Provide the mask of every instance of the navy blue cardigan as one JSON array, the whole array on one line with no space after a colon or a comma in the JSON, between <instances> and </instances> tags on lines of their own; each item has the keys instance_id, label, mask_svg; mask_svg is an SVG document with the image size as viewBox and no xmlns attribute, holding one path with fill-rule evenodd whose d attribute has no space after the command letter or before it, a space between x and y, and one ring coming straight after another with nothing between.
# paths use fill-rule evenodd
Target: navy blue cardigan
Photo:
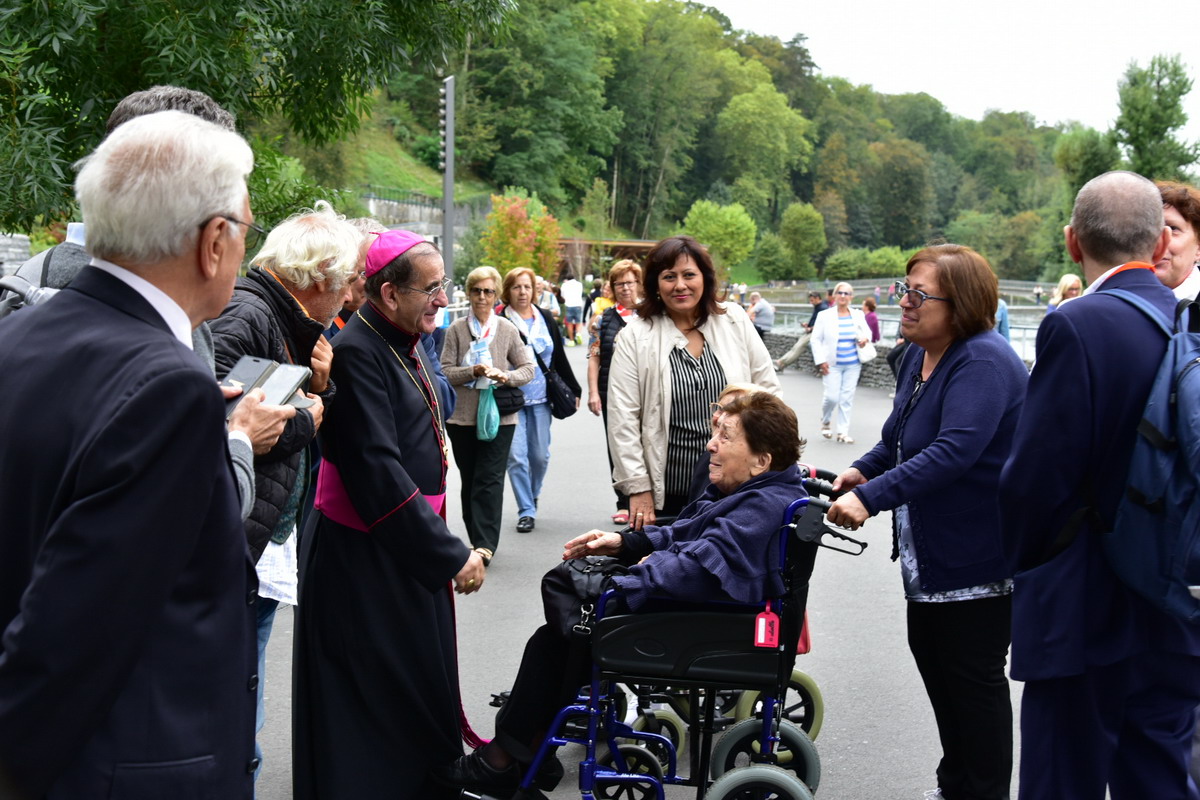
<instances>
[{"instance_id":1,"label":"navy blue cardigan","mask_svg":"<svg viewBox=\"0 0 1200 800\"><path fill-rule=\"evenodd\" d=\"M990 330L953 343L935 368L918 399L908 408L924 358L924 350L913 344L902 361L892 413L883 426L881 442L853 464L869 481L853 490L872 515L908 503L921 588L929 593L964 588L1012 577L1013 569L1005 557L999 517L998 490L1000 472L1009 454L1028 379L1027 368L1000 334ZM896 445L902 419L904 463L896 465ZM893 561L897 556L898 530L893 520Z\"/></svg>"},{"instance_id":2,"label":"navy blue cardigan","mask_svg":"<svg viewBox=\"0 0 1200 800\"><path fill-rule=\"evenodd\" d=\"M752 603L782 593L777 532L784 512L793 500L807 496L796 464L783 470L766 472L747 481L727 496L711 485L703 496L684 507L678 519L669 526L644 526L643 535L626 536L621 557L639 558L643 550L652 550L648 559L631 568L629 575L614 578L631 610L638 610L651 595L695 602L718 600Z\"/></svg>"}]
</instances>

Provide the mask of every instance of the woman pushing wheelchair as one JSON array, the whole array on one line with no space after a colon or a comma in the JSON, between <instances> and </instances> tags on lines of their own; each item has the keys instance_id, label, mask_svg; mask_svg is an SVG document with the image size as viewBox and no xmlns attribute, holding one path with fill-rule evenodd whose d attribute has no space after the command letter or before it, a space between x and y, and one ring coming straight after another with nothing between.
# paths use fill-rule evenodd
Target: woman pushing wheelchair
<instances>
[{"instance_id":1,"label":"woman pushing wheelchair","mask_svg":"<svg viewBox=\"0 0 1200 800\"><path fill-rule=\"evenodd\" d=\"M621 611L638 612L653 598L688 601L756 603L783 590L775 524L793 500L805 495L797 462L802 447L794 412L775 396L759 392L730 401L719 413L708 445L710 486L701 498L686 505L674 523L618 533L594 530L571 539L564 545L563 560L590 555L611 555L630 566L627 573L609 578ZM546 624L529 638L510 697L497 714L495 740L459 760L436 776L444 784L497 797L510 797L517 789L524 766L530 763L557 711L576 697L579 687L588 680L587 659L571 659L571 645L558 629ZM543 769L537 782L540 789L552 789L562 772Z\"/></svg>"}]
</instances>

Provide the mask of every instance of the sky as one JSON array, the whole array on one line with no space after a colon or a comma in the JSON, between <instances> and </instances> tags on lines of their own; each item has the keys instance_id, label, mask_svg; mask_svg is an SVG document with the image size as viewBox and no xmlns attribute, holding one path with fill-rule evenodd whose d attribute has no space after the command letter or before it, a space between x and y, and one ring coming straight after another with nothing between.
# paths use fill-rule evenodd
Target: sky
<instances>
[{"instance_id":1,"label":"sky","mask_svg":"<svg viewBox=\"0 0 1200 800\"><path fill-rule=\"evenodd\" d=\"M1182 2L1159 7L1109 0L1007 0L1000 2L949 0L853 0L846 2L799 0L702 0L728 15L735 28L778 37L785 42L798 32L807 36L808 47L821 75L841 77L887 94L924 92L940 100L951 113L978 121L988 109L1031 112L1040 124L1075 120L1102 131L1109 129L1118 114L1118 81L1133 60L1145 68L1154 55L1180 55L1195 85L1184 101L1189 121L1181 137L1192 142L1200 141L1200 40L1195 17Z\"/></svg>"}]
</instances>

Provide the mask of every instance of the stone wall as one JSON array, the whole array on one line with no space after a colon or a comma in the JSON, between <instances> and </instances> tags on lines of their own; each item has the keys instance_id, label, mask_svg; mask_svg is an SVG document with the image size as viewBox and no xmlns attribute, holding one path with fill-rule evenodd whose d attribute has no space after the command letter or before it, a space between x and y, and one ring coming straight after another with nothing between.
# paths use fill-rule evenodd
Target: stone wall
<instances>
[{"instance_id":1,"label":"stone wall","mask_svg":"<svg viewBox=\"0 0 1200 800\"><path fill-rule=\"evenodd\" d=\"M7 275L12 273L31 256L29 236L18 234L0 234L0 275Z\"/></svg>"},{"instance_id":2,"label":"stone wall","mask_svg":"<svg viewBox=\"0 0 1200 800\"><path fill-rule=\"evenodd\" d=\"M858 385L886 389L891 392L895 387L895 379L886 361L886 356L891 347L884 339L875 344L878 354L877 358L863 366ZM773 359L778 359L795 344L797 336L769 333L763 338ZM803 371L820 378L820 372L813 363L811 348L805 346L799 360L787 368Z\"/></svg>"}]
</instances>

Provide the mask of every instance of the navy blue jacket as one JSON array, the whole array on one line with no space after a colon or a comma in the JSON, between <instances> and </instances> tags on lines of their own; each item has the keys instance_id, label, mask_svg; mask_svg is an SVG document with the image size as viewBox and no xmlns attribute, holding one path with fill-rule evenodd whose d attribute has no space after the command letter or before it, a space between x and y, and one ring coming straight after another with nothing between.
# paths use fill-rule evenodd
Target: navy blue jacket
<instances>
[{"instance_id":1,"label":"navy blue jacket","mask_svg":"<svg viewBox=\"0 0 1200 800\"><path fill-rule=\"evenodd\" d=\"M645 526L640 538L652 551L647 560L631 568L629 575L615 578L631 609L638 610L650 596L697 602L721 600L751 603L782 593L777 530L785 510L793 500L807 496L796 464L783 470L766 472L747 481L727 496L712 485L702 497L683 508L677 521L667 526Z\"/></svg>"},{"instance_id":2,"label":"navy blue jacket","mask_svg":"<svg viewBox=\"0 0 1200 800\"><path fill-rule=\"evenodd\" d=\"M9 377L0 416L0 648L0 772L38 798L210 797L238 799L251 797L256 652L253 610L256 582L241 523L224 422L224 402L207 366L171 334L162 318L141 296L110 274L88 267L51 301L0 321L0 374Z\"/></svg>"},{"instance_id":3,"label":"navy blue jacket","mask_svg":"<svg viewBox=\"0 0 1200 800\"><path fill-rule=\"evenodd\" d=\"M997 497L1000 472L1008 456L1027 381L1027 370L1008 343L998 333L989 330L952 344L935 368L916 402L909 404L926 352L915 344L909 347L900 367L893 411L883 426L881 442L853 464L869 481L853 490L872 515L908 503L921 585L927 593L965 588L1010 577L1013 571L1004 554ZM896 446L903 419L903 463L896 464Z\"/></svg>"},{"instance_id":4,"label":"navy blue jacket","mask_svg":"<svg viewBox=\"0 0 1200 800\"><path fill-rule=\"evenodd\" d=\"M1037 358L1009 460L1001 478L1002 517L1011 557L1026 568L1015 574L1011 676L1018 681L1064 677L1152 650L1200 655L1200 632L1158 611L1122 584L1108 565L1094 529L1087 523L1066 550L1049 562L1039 564L1073 512L1093 503L1108 526L1124 489L1138 423L1167 343L1166 337L1135 307L1102 291L1072 300L1042 320L1037 337ZM1102 288L1124 288L1145 298L1170 316L1176 300L1149 269L1132 269L1110 276Z\"/></svg>"}]
</instances>

